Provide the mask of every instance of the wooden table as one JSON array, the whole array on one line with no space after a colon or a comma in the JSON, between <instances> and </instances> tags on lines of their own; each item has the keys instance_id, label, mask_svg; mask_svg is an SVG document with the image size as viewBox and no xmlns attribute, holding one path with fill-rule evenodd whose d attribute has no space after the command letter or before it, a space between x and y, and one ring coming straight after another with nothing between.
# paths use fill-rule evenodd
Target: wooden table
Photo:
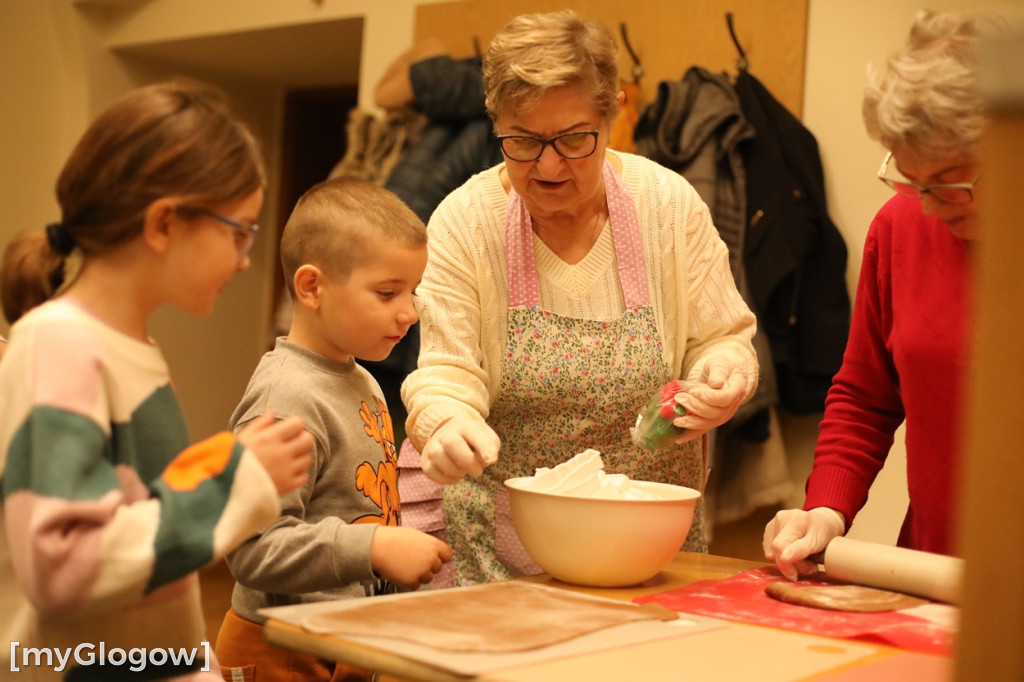
<instances>
[{"instance_id":1,"label":"wooden table","mask_svg":"<svg viewBox=\"0 0 1024 682\"><path fill-rule=\"evenodd\" d=\"M396 654L383 647L372 646L338 637L310 633L293 623L271 617L265 628L266 639L274 644L382 672L384 680L420 680L428 682L454 682L468 679L516 682L560 682L576 680L620 682L626 679L656 680L790 682L809 680L844 682L868 678L875 682L903 679L911 672L915 682L950 679L952 659L905 652L885 646L850 642L760 626L731 622L715 629L543 662L492 670L467 678ZM639 586L628 588L591 588L567 585L542 574L518 579L598 596L629 601L637 597L672 590L698 580L727 578L765 563L686 552L678 554L663 572Z\"/></svg>"}]
</instances>

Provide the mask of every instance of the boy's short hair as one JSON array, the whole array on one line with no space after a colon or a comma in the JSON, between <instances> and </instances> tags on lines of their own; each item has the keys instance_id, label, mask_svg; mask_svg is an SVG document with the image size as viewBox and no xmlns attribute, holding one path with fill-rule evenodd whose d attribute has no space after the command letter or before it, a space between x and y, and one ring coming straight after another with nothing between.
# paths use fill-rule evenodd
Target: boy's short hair
<instances>
[{"instance_id":1,"label":"boy's short hair","mask_svg":"<svg viewBox=\"0 0 1024 682\"><path fill-rule=\"evenodd\" d=\"M369 181L350 178L336 178L319 183L308 190L298 200L287 222L282 235L280 249L285 282L291 296L295 298L294 275L303 264L314 264L329 276L342 280L347 279L354 269L369 261L375 253L386 254L388 246L396 242L411 247L426 244L426 227L418 217L395 193Z\"/></svg>"}]
</instances>

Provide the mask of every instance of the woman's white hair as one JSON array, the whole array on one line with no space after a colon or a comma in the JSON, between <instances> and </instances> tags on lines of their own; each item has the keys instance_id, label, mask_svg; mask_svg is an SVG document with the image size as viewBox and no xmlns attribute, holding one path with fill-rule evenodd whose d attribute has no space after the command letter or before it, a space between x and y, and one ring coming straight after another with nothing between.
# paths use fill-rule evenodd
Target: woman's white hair
<instances>
[{"instance_id":1,"label":"woman's white hair","mask_svg":"<svg viewBox=\"0 0 1024 682\"><path fill-rule=\"evenodd\" d=\"M975 153L986 119L982 100L975 89L979 40L995 30L1002 24L994 14L980 12L942 13L922 9L916 16L904 48L888 59L886 72L881 74L869 64L869 86L865 92L862 108L864 122L869 136L891 150L896 143L909 146L922 155L934 157L960 152Z\"/></svg>"}]
</instances>

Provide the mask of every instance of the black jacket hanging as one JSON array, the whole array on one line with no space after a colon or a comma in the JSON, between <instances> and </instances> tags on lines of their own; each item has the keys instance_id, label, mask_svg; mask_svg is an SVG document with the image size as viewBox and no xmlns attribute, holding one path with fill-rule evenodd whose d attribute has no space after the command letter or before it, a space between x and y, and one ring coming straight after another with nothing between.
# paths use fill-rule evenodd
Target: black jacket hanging
<instances>
[{"instance_id":1,"label":"black jacket hanging","mask_svg":"<svg viewBox=\"0 0 1024 682\"><path fill-rule=\"evenodd\" d=\"M748 222L744 253L748 281L759 322L768 336L775 365L780 404L796 415L822 411L832 378L842 362L850 321L850 303L845 276L848 251L841 235L827 213L823 171L816 141L811 132L752 75L741 69L734 85L745 117L758 133L740 146L748 179L746 185Z\"/></svg>"},{"instance_id":2,"label":"black jacket hanging","mask_svg":"<svg viewBox=\"0 0 1024 682\"><path fill-rule=\"evenodd\" d=\"M444 54L415 62L409 68L409 76L414 95L414 107L428 117L429 123L417 142L410 147L391 173L385 184L386 188L396 193L426 223L440 201L474 174L503 161L499 144L492 132L492 125L486 113L481 59L473 58L456 60Z\"/></svg>"},{"instance_id":3,"label":"black jacket hanging","mask_svg":"<svg viewBox=\"0 0 1024 682\"><path fill-rule=\"evenodd\" d=\"M740 148L755 132L742 115L737 97L726 74L715 74L696 66L688 69L681 81L665 81L659 84L656 98L641 114L634 135L636 151L685 177L708 206L716 228L729 250L730 268L740 294L755 313L743 259L746 224L746 180ZM760 326L752 341L761 368L759 384L752 398L741 407L725 429L746 440L763 441L769 437L769 409L776 404L777 398L769 340Z\"/></svg>"}]
</instances>

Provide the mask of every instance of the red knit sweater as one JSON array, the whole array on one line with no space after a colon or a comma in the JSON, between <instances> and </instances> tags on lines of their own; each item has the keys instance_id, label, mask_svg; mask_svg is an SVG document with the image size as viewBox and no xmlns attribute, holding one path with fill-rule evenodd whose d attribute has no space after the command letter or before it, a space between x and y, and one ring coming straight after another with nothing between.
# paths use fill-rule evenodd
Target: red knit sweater
<instances>
[{"instance_id":1,"label":"red knit sweater","mask_svg":"<svg viewBox=\"0 0 1024 682\"><path fill-rule=\"evenodd\" d=\"M899 546L946 554L953 554L959 476L957 460L964 402L971 294L969 243L955 237L941 221L922 214L920 201L897 195L883 206L871 224L865 245L850 334L844 358L827 397L804 508L831 506L851 521L866 501L869 488L888 455L896 429L905 418L909 507L898 541Z\"/></svg>"}]
</instances>

